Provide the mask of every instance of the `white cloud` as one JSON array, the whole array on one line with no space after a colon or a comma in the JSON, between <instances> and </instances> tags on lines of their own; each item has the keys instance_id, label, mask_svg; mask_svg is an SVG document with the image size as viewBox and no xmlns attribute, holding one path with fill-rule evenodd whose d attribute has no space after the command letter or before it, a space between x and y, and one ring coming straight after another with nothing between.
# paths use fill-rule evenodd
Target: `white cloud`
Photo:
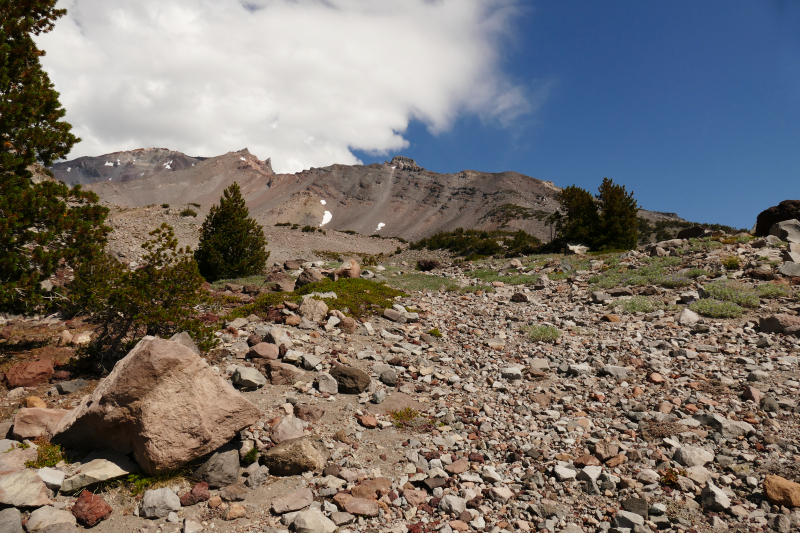
<instances>
[{"instance_id":1,"label":"white cloud","mask_svg":"<svg viewBox=\"0 0 800 533\"><path fill-rule=\"evenodd\" d=\"M358 163L350 148L379 153L397 152L409 145L403 135L411 118L421 120L435 133L447 130L460 114L474 114L504 123L531 109L523 88L513 85L499 69L499 54L521 0L252 0L246 3L230 0L63 0L57 5L68 8L68 15L58 22L54 31L37 39L48 55L42 61L59 91L74 132L84 139L68 156L95 155L139 147L166 147L193 155L210 156L245 147L261 158L271 157L275 171L286 172L335 163Z\"/></svg>"}]
</instances>

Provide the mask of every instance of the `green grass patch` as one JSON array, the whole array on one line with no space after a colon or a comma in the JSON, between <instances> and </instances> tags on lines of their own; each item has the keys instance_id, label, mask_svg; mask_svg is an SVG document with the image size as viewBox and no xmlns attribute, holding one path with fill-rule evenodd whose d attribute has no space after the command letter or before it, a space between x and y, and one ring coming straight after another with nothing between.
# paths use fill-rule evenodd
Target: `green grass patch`
<instances>
[{"instance_id":1,"label":"green grass patch","mask_svg":"<svg viewBox=\"0 0 800 533\"><path fill-rule=\"evenodd\" d=\"M667 272L667 268L681 264L681 259L673 257L665 258L645 258L645 266L637 269L610 268L606 271L589 279L589 283L595 288L606 289L621 286L635 286L660 285L669 288L678 288L691 285L692 281L687 275Z\"/></svg>"},{"instance_id":2,"label":"green grass patch","mask_svg":"<svg viewBox=\"0 0 800 533\"><path fill-rule=\"evenodd\" d=\"M258 459L259 454L258 449L254 446L251 450L244 455L242 462L247 465L255 463Z\"/></svg>"},{"instance_id":3,"label":"green grass patch","mask_svg":"<svg viewBox=\"0 0 800 533\"><path fill-rule=\"evenodd\" d=\"M696 301L689 305L689 309L703 316L714 318L736 318L742 316L747 310L733 302L713 299L704 299Z\"/></svg>"},{"instance_id":4,"label":"green grass patch","mask_svg":"<svg viewBox=\"0 0 800 533\"><path fill-rule=\"evenodd\" d=\"M210 284L213 290L219 290L223 289L227 283L231 283L244 286L245 285L262 285L266 282L267 276L255 275L242 278L219 280Z\"/></svg>"},{"instance_id":5,"label":"green grass patch","mask_svg":"<svg viewBox=\"0 0 800 533\"><path fill-rule=\"evenodd\" d=\"M37 459L25 462L25 467L30 468L36 468L53 467L61 461L68 461L64 451L60 445L54 444L41 436L34 441L37 447Z\"/></svg>"},{"instance_id":6,"label":"green grass patch","mask_svg":"<svg viewBox=\"0 0 800 533\"><path fill-rule=\"evenodd\" d=\"M458 291L460 286L450 278L434 275L430 275L418 272L410 272L395 276L389 277L387 283L391 287L406 292L436 292L440 290L451 291Z\"/></svg>"},{"instance_id":7,"label":"green grass patch","mask_svg":"<svg viewBox=\"0 0 800 533\"><path fill-rule=\"evenodd\" d=\"M335 282L328 279L306 285L290 293L286 292L261 294L257 297L253 303L237 308L228 315L232 318L243 317L253 314L260 316L265 316L269 309L285 301L298 303L302 302L302 296L316 292L322 293L333 292L337 294L337 298L330 298L324 299L330 308L337 309L346 315L355 318L361 318L375 314L380 314L383 310L392 306L396 296L407 296L404 292L395 289L384 284L362 279L353 279L345 278Z\"/></svg>"},{"instance_id":8,"label":"green grass patch","mask_svg":"<svg viewBox=\"0 0 800 533\"><path fill-rule=\"evenodd\" d=\"M195 217L197 216L197 212L190 208L185 208L187 209L183 209L180 213L180 216L185 217Z\"/></svg>"},{"instance_id":9,"label":"green grass patch","mask_svg":"<svg viewBox=\"0 0 800 533\"><path fill-rule=\"evenodd\" d=\"M783 285L779 285L771 283L764 283L756 287L756 290L760 298L771 299L791 296L791 292L789 288Z\"/></svg>"},{"instance_id":10,"label":"green grass patch","mask_svg":"<svg viewBox=\"0 0 800 533\"><path fill-rule=\"evenodd\" d=\"M555 326L543 325L533 325L522 329L528 334L529 338L532 342L540 342L553 343L560 337L561 333Z\"/></svg>"},{"instance_id":11,"label":"green grass patch","mask_svg":"<svg viewBox=\"0 0 800 533\"><path fill-rule=\"evenodd\" d=\"M712 274L704 269L696 268L692 268L682 274L689 278L695 279L701 276L709 276Z\"/></svg>"},{"instance_id":12,"label":"green grass patch","mask_svg":"<svg viewBox=\"0 0 800 533\"><path fill-rule=\"evenodd\" d=\"M114 486L119 486L124 490L130 493L131 496L137 496L143 493L147 490L153 490L174 485L183 482L189 483L191 478L192 471L192 467L186 466L179 469L161 474L155 475L150 475L142 471L130 474L116 481L112 481L109 485ZM79 492L84 489L79 489Z\"/></svg>"},{"instance_id":13,"label":"green grass patch","mask_svg":"<svg viewBox=\"0 0 800 533\"><path fill-rule=\"evenodd\" d=\"M660 299L644 296L634 296L633 298L614 301L608 305L616 309L621 307L623 312L630 314L634 314L639 312L646 313L650 313L670 307Z\"/></svg>"},{"instance_id":14,"label":"green grass patch","mask_svg":"<svg viewBox=\"0 0 800 533\"><path fill-rule=\"evenodd\" d=\"M439 329L438 328L434 328L427 332L427 333L432 336L437 338L441 338L443 336Z\"/></svg>"},{"instance_id":15,"label":"green grass patch","mask_svg":"<svg viewBox=\"0 0 800 533\"><path fill-rule=\"evenodd\" d=\"M754 290L741 283L728 280L722 280L705 286L704 290L708 298L726 302L731 302L741 307L750 308L757 308L760 302L758 293Z\"/></svg>"},{"instance_id":16,"label":"green grass patch","mask_svg":"<svg viewBox=\"0 0 800 533\"><path fill-rule=\"evenodd\" d=\"M522 274L509 276L500 276L496 271L488 269L478 269L468 272L469 276L480 280L487 283L491 283L495 281L503 282L506 285L532 285L539 279L539 275L526 275Z\"/></svg>"}]
</instances>

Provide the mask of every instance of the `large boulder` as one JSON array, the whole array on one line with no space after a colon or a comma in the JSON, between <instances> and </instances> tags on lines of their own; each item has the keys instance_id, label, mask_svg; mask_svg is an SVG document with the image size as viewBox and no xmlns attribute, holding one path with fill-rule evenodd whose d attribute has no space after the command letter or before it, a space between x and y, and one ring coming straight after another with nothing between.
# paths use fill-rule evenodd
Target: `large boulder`
<instances>
[{"instance_id":1,"label":"large boulder","mask_svg":"<svg viewBox=\"0 0 800 533\"><path fill-rule=\"evenodd\" d=\"M41 437L50 438L60 422L70 411L59 409L37 408L22 408L17 413L14 420L13 433L14 438L18 440L30 439L31 440Z\"/></svg>"},{"instance_id":2,"label":"large boulder","mask_svg":"<svg viewBox=\"0 0 800 533\"><path fill-rule=\"evenodd\" d=\"M53 438L54 442L73 448L96 449L110 449L124 453L134 453L137 461L146 472L153 474L174 469L194 459L210 453L232 439L241 429L255 423L261 412L223 379L200 357L182 344L146 336L128 355L117 363L107 378L73 411L60 422Z\"/></svg>"},{"instance_id":3,"label":"large boulder","mask_svg":"<svg viewBox=\"0 0 800 533\"><path fill-rule=\"evenodd\" d=\"M787 314L779 314L766 317L759 318L760 326L761 333L783 333L788 328L794 326L800 326L800 317Z\"/></svg>"},{"instance_id":4,"label":"large boulder","mask_svg":"<svg viewBox=\"0 0 800 533\"><path fill-rule=\"evenodd\" d=\"M343 263L341 267L334 272L338 277L343 278L349 278L353 279L361 277L361 269L357 261L353 259L351 259Z\"/></svg>"},{"instance_id":5,"label":"large boulder","mask_svg":"<svg viewBox=\"0 0 800 533\"><path fill-rule=\"evenodd\" d=\"M308 284L324 280L324 275L318 269L312 268L308 268L303 271L296 280L295 285L297 288L302 287Z\"/></svg>"},{"instance_id":6,"label":"large boulder","mask_svg":"<svg viewBox=\"0 0 800 533\"><path fill-rule=\"evenodd\" d=\"M10 389L21 387L34 387L48 382L52 376L54 372L53 364L51 359L42 359L40 360L15 364L6 371L5 376Z\"/></svg>"},{"instance_id":7,"label":"large boulder","mask_svg":"<svg viewBox=\"0 0 800 533\"><path fill-rule=\"evenodd\" d=\"M777 223L770 228L770 234L779 238L783 241L791 243L800 243L800 220L796 219L790 219L792 220L787 220Z\"/></svg>"},{"instance_id":8,"label":"large boulder","mask_svg":"<svg viewBox=\"0 0 800 533\"><path fill-rule=\"evenodd\" d=\"M307 471L318 471L324 468L330 456L324 443L311 437L303 437L282 442L270 449L262 456L263 462L269 469L270 474L282 476L297 475Z\"/></svg>"},{"instance_id":9,"label":"large boulder","mask_svg":"<svg viewBox=\"0 0 800 533\"><path fill-rule=\"evenodd\" d=\"M371 380L370 376L366 372L352 367L340 366L331 369L330 374L338 382L338 392L350 394L359 394L363 392L369 387Z\"/></svg>"},{"instance_id":10,"label":"large boulder","mask_svg":"<svg viewBox=\"0 0 800 533\"><path fill-rule=\"evenodd\" d=\"M763 211L758 215L755 230L755 235L762 237L768 235L772 227L781 221L795 219L800 219L800 200L786 200L781 202L776 206L771 207Z\"/></svg>"},{"instance_id":11,"label":"large boulder","mask_svg":"<svg viewBox=\"0 0 800 533\"><path fill-rule=\"evenodd\" d=\"M685 239L698 238L703 236L707 230L703 227L698 225L693 227L687 228L681 230L677 233L676 238L681 239Z\"/></svg>"}]
</instances>

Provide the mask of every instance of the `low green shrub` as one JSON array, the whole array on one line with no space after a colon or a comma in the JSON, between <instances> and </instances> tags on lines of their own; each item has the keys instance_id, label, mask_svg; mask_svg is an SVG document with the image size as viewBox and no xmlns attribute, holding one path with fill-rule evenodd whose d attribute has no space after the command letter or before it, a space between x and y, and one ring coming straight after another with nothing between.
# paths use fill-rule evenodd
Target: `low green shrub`
<instances>
[{"instance_id":1,"label":"low green shrub","mask_svg":"<svg viewBox=\"0 0 800 533\"><path fill-rule=\"evenodd\" d=\"M53 443L43 437L39 437L33 442L37 447L37 459L25 462L25 467L30 468L36 468L53 467L62 461L66 461L67 458L61 446Z\"/></svg>"},{"instance_id":2,"label":"low green shrub","mask_svg":"<svg viewBox=\"0 0 800 533\"><path fill-rule=\"evenodd\" d=\"M276 227L287 227L292 226L292 223L288 222L279 223L281 222L275 224Z\"/></svg>"},{"instance_id":3,"label":"low green shrub","mask_svg":"<svg viewBox=\"0 0 800 533\"><path fill-rule=\"evenodd\" d=\"M624 313L633 314L638 312L647 313L651 313L661 309L666 309L668 306L660 299L643 296L634 296L633 298L615 301L609 304L610 307L618 308L621 307Z\"/></svg>"},{"instance_id":4,"label":"low green shrub","mask_svg":"<svg viewBox=\"0 0 800 533\"><path fill-rule=\"evenodd\" d=\"M428 330L428 334L432 336L437 338L441 338L442 336L442 334L438 328L434 328L429 331Z\"/></svg>"},{"instance_id":5,"label":"low green shrub","mask_svg":"<svg viewBox=\"0 0 800 533\"><path fill-rule=\"evenodd\" d=\"M543 325L534 325L527 328L527 332L531 341L534 342L542 342L553 343L560 337L561 333L555 326Z\"/></svg>"},{"instance_id":6,"label":"low green shrub","mask_svg":"<svg viewBox=\"0 0 800 533\"><path fill-rule=\"evenodd\" d=\"M701 299L690 304L689 309L703 316L714 318L736 318L742 316L747 310L733 302L713 299Z\"/></svg>"},{"instance_id":7,"label":"low green shrub","mask_svg":"<svg viewBox=\"0 0 800 533\"><path fill-rule=\"evenodd\" d=\"M187 209L183 209L180 213L180 216L185 217L195 217L197 216L197 212L190 208L185 208Z\"/></svg>"},{"instance_id":8,"label":"low green shrub","mask_svg":"<svg viewBox=\"0 0 800 533\"><path fill-rule=\"evenodd\" d=\"M161 207L167 209L170 207L170 204L166 203L162 204L161 203Z\"/></svg>"},{"instance_id":9,"label":"low green shrub","mask_svg":"<svg viewBox=\"0 0 800 533\"><path fill-rule=\"evenodd\" d=\"M770 283L765 283L755 287L759 297L767 299L786 297L790 297L791 292L787 286Z\"/></svg>"},{"instance_id":10,"label":"low green shrub","mask_svg":"<svg viewBox=\"0 0 800 533\"><path fill-rule=\"evenodd\" d=\"M729 270L736 270L740 268L741 264L739 257L735 255L731 255L722 259L721 262L722 266Z\"/></svg>"},{"instance_id":11,"label":"low green shrub","mask_svg":"<svg viewBox=\"0 0 800 533\"><path fill-rule=\"evenodd\" d=\"M494 255L502 255L506 257L513 257L534 254L542 244L538 238L521 230L514 232L496 230L488 231L458 228L449 232L440 231L411 245L410 249L417 250L425 248L430 249L444 249L470 260L475 260Z\"/></svg>"},{"instance_id":12,"label":"low green shrub","mask_svg":"<svg viewBox=\"0 0 800 533\"><path fill-rule=\"evenodd\" d=\"M727 302L731 302L739 306L749 308L757 308L760 303L758 293L754 290L741 283L729 280L723 280L706 285L704 289L709 298Z\"/></svg>"}]
</instances>

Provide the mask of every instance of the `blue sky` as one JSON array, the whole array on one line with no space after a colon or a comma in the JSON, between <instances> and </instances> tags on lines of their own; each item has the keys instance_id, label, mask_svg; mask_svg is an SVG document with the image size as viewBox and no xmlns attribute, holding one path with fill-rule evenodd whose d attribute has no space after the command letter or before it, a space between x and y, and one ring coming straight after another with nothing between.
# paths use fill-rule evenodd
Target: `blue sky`
<instances>
[{"instance_id":1,"label":"blue sky","mask_svg":"<svg viewBox=\"0 0 800 533\"><path fill-rule=\"evenodd\" d=\"M192 155L213 156L247 147L282 173L329 165L379 162L401 153L436 172L513 170L563 186L576 184L594 192L605 176L627 186L646 209L674 212L689 220L751 228L758 212L787 198L800 198L800 0L613 0L114 0L58 0L69 11L52 32L36 39L48 53L43 59L81 143L74 147L70 158L144 147L165 147Z\"/></svg>"},{"instance_id":2,"label":"blue sky","mask_svg":"<svg viewBox=\"0 0 800 533\"><path fill-rule=\"evenodd\" d=\"M574 184L594 192L606 176L634 191L642 208L676 213L689 220L751 228L759 211L788 198L800 198L800 2L755 0L701 2L676 0L669 2L637 1L606 2L569 0L528 3L502 42L502 69L513 82L524 88L529 100L541 103L537 110L506 123L462 114L449 130L432 135L424 124L413 120L404 135L411 146L391 153L412 157L421 165L438 173L470 169L494 172L512 170L564 186ZM390 156L353 151L365 164L384 160Z\"/></svg>"}]
</instances>

